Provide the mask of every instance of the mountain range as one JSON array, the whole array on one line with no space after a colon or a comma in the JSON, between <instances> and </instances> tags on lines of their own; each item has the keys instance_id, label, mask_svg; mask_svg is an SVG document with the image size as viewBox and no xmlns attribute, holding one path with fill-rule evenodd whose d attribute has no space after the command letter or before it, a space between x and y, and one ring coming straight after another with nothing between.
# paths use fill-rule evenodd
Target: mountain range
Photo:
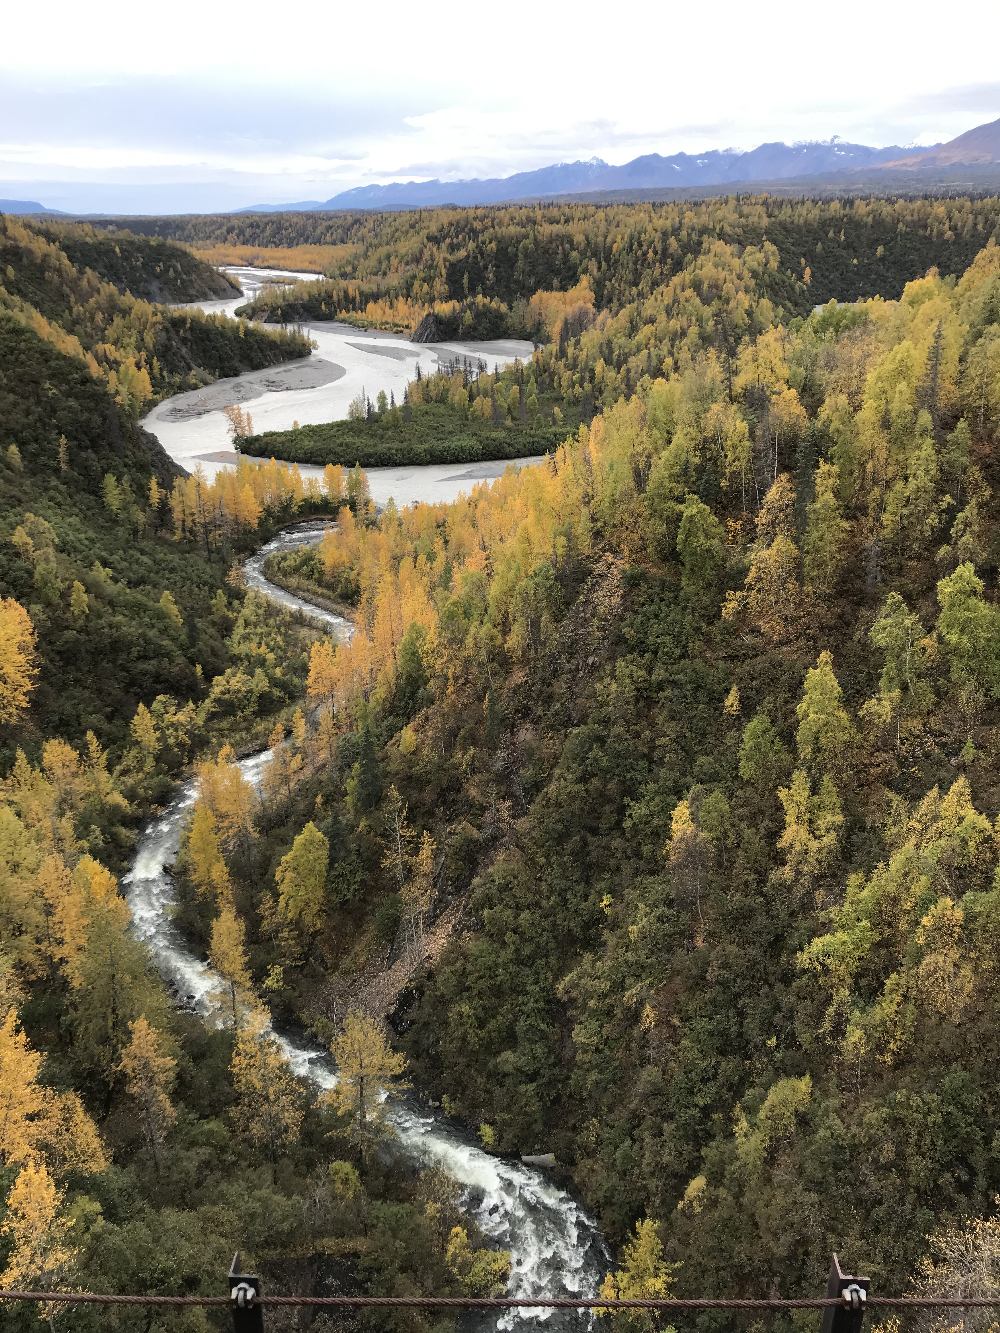
<instances>
[{"instance_id":1,"label":"mountain range","mask_svg":"<svg viewBox=\"0 0 1000 1333\"><path fill-rule=\"evenodd\" d=\"M1000 162L1000 119L976 127L946 143L907 156L897 161L885 163L887 167L908 170L917 170L947 167L958 165L978 166Z\"/></svg>"},{"instance_id":2,"label":"mountain range","mask_svg":"<svg viewBox=\"0 0 1000 1333\"><path fill-rule=\"evenodd\" d=\"M599 158L558 164L502 178L414 181L357 187L342 192L325 201L305 201L293 204L252 206L240 212L359 209L387 210L448 205L466 206L571 194L703 186L764 180L776 180L877 165L926 151L895 146L879 148L845 142L834 136L830 141L787 144L780 142L766 143L746 152L738 149L710 150L700 154L646 154L617 167Z\"/></svg>"},{"instance_id":3,"label":"mountain range","mask_svg":"<svg viewBox=\"0 0 1000 1333\"><path fill-rule=\"evenodd\" d=\"M751 150L714 149L698 154L645 154L617 167L599 158L560 163L502 178L412 181L360 186L321 200L256 205L228 211L244 213L351 210L388 211L447 205L468 206L557 199L587 202L623 202L724 193L729 189L805 193L933 190L992 189L1000 188L1000 119L974 128L948 142L925 148L891 146L880 148L840 140L763 144ZM0 212L19 214L58 214L36 201L0 199Z\"/></svg>"},{"instance_id":4,"label":"mountain range","mask_svg":"<svg viewBox=\"0 0 1000 1333\"><path fill-rule=\"evenodd\" d=\"M877 188L882 181L898 189L898 173L929 179L929 174L967 166L1000 180L1000 119L971 129L951 141L924 148L876 147L846 142L835 136L828 141L787 144L780 142L767 143L750 150L710 150L700 154L646 154L618 167L599 159L558 164L505 177L444 182L438 179L363 186L341 192L327 200L251 207L240 212L359 209L388 210L448 205L466 206L550 198L598 199L614 196L636 201L645 192L657 198L663 190L713 189L720 186L746 187L801 182L804 191L815 185L856 189ZM980 187L988 181L965 182Z\"/></svg>"}]
</instances>

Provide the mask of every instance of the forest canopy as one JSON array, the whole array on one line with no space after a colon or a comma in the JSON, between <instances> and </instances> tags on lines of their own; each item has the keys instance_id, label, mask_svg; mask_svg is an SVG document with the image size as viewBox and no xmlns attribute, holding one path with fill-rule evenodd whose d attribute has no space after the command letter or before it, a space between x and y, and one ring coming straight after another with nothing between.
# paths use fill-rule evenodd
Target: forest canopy
<instances>
[{"instance_id":1,"label":"forest canopy","mask_svg":"<svg viewBox=\"0 0 1000 1333\"><path fill-rule=\"evenodd\" d=\"M546 345L528 370L591 395L591 417L551 457L448 505L389 508L374 527L343 521L317 548L272 558L273 576L355 604L356 631L311 678L342 733L329 778L286 795L287 819L304 819L318 789L339 811L326 825L332 865L314 928L330 974L359 974L393 903L401 932L428 931L459 903L470 923L404 988L394 1020L417 1077L501 1150L554 1150L617 1244L649 1215L678 1296L817 1291L832 1248L885 1289L904 1290L927 1250L927 1233L991 1212L1000 1177L992 1146L1000 1126L987 1054L996 1017L997 637L994 443L1000 419L1000 249L990 240L956 281L933 269L906 284L899 297L783 313L749 261L721 243L672 283L670 306L649 298ZM314 1004L311 964L283 970L291 1006ZM434 845L429 899L417 848ZM368 922L364 953L346 922Z\"/></svg>"},{"instance_id":2,"label":"forest canopy","mask_svg":"<svg viewBox=\"0 0 1000 1333\"><path fill-rule=\"evenodd\" d=\"M216 246L250 247L260 252L256 263L275 263L267 255L274 247L333 246L323 269L334 285L330 293L345 311L372 301L459 302L479 294L512 308L541 290L570 290L586 275L592 280L599 308L614 314L676 275L690 258L718 240L735 247L775 245L783 280L799 294L794 313L805 314L813 304L875 296L898 299L905 284L936 265L943 274L962 273L996 230L1000 209L997 198L813 200L747 194L695 202L598 206L577 204L507 205L466 209L435 208L393 213L290 213L124 220L121 224L192 246L198 252ZM315 262L293 261L291 251L282 267L316 271ZM247 253L232 253L231 262L254 262Z\"/></svg>"}]
</instances>

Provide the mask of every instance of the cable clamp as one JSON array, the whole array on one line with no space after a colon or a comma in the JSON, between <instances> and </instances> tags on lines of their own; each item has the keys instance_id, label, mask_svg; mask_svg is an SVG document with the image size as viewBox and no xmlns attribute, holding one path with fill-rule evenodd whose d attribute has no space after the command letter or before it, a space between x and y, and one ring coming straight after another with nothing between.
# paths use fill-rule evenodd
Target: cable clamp
<instances>
[{"instance_id":1,"label":"cable clamp","mask_svg":"<svg viewBox=\"0 0 1000 1333\"><path fill-rule=\"evenodd\" d=\"M842 1294L846 1304L854 1311L862 1310L866 1307L867 1291L856 1283L852 1283L844 1290Z\"/></svg>"},{"instance_id":2,"label":"cable clamp","mask_svg":"<svg viewBox=\"0 0 1000 1333\"><path fill-rule=\"evenodd\" d=\"M251 1306L256 1293L252 1285L248 1283L244 1282L239 1284L231 1289L231 1300L235 1301L240 1309L245 1309Z\"/></svg>"}]
</instances>

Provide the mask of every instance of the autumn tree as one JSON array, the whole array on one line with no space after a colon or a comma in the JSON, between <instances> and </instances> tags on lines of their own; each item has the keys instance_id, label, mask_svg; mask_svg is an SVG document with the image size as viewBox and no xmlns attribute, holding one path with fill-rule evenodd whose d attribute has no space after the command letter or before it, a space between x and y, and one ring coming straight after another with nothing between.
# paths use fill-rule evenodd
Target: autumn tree
<instances>
[{"instance_id":1,"label":"autumn tree","mask_svg":"<svg viewBox=\"0 0 1000 1333\"><path fill-rule=\"evenodd\" d=\"M0 600L0 724L10 724L27 705L30 694L34 687L38 668L35 655L36 635L30 617L18 602L9 597Z\"/></svg>"},{"instance_id":2,"label":"autumn tree","mask_svg":"<svg viewBox=\"0 0 1000 1333\"><path fill-rule=\"evenodd\" d=\"M200 896L214 899L222 905L230 900L232 892L230 877L222 853L215 819L210 809L200 802L195 805L187 838L187 855L191 870L191 876Z\"/></svg>"},{"instance_id":3,"label":"autumn tree","mask_svg":"<svg viewBox=\"0 0 1000 1333\"><path fill-rule=\"evenodd\" d=\"M725 554L724 530L709 508L696 495L688 494L681 515L677 541L677 548L682 567L682 584L689 591L698 591L708 586L722 562Z\"/></svg>"},{"instance_id":4,"label":"autumn tree","mask_svg":"<svg viewBox=\"0 0 1000 1333\"><path fill-rule=\"evenodd\" d=\"M38 1080L43 1057L31 1047L26 1035L19 1029L17 1010L11 1004L0 1023L0 1164L8 1167L42 1159L55 1170L101 1171L107 1162L96 1128L75 1092L56 1093Z\"/></svg>"},{"instance_id":5,"label":"autumn tree","mask_svg":"<svg viewBox=\"0 0 1000 1333\"><path fill-rule=\"evenodd\" d=\"M868 634L872 644L883 651L884 663L880 678L880 695L864 704L859 715L867 722L885 727L895 717L897 749L901 742L901 719L915 719L926 713L934 704L934 693L928 678L931 654L936 648L925 634L923 626L915 613L911 612L900 594L893 591L887 596Z\"/></svg>"},{"instance_id":6,"label":"autumn tree","mask_svg":"<svg viewBox=\"0 0 1000 1333\"><path fill-rule=\"evenodd\" d=\"M325 753L328 761L332 766L334 761L338 734L338 729L333 705L327 704L319 709L315 725L315 738L317 747Z\"/></svg>"},{"instance_id":7,"label":"autumn tree","mask_svg":"<svg viewBox=\"0 0 1000 1333\"><path fill-rule=\"evenodd\" d=\"M159 1028L166 1027L166 1001L158 981L151 976L148 949L129 933L131 914L126 901L119 895L116 877L87 855L78 862L72 876L83 898L85 946L75 965L76 985L72 992L69 1020L76 1041L79 1060L95 1069L109 1084L128 1040L128 1024L144 1014Z\"/></svg>"},{"instance_id":8,"label":"autumn tree","mask_svg":"<svg viewBox=\"0 0 1000 1333\"><path fill-rule=\"evenodd\" d=\"M729 594L723 609L723 618L732 619L744 603L751 618L766 640L776 645L785 643L801 634L804 618L804 603L799 577L800 556L797 547L785 535L779 535L769 547L753 555L743 594Z\"/></svg>"},{"instance_id":9,"label":"autumn tree","mask_svg":"<svg viewBox=\"0 0 1000 1333\"><path fill-rule=\"evenodd\" d=\"M207 831L210 827L217 839L220 853L240 852L245 864L249 864L251 850L255 834L253 821L259 806L259 799L253 785L246 780L237 762L232 747L227 745L221 749L215 761L206 760L196 766L198 795L196 809L201 808L211 817L211 825L206 821L204 827Z\"/></svg>"},{"instance_id":10,"label":"autumn tree","mask_svg":"<svg viewBox=\"0 0 1000 1333\"><path fill-rule=\"evenodd\" d=\"M609 1300L660 1300L669 1298L675 1280L673 1274L679 1265L666 1262L657 1222L647 1219L636 1222L635 1234L625 1243L622 1268L613 1273L609 1272L602 1283L599 1295ZM594 1313L612 1319L614 1325L624 1333L647 1333L657 1327L656 1314L651 1311L610 1310L597 1307Z\"/></svg>"},{"instance_id":11,"label":"autumn tree","mask_svg":"<svg viewBox=\"0 0 1000 1333\"><path fill-rule=\"evenodd\" d=\"M147 1143L153 1156L156 1172L160 1172L161 1152L168 1130L177 1120L177 1113L170 1099L170 1091L175 1075L176 1061L163 1051L163 1035L149 1024L144 1015L128 1025L132 1040L123 1052L118 1067L125 1076L127 1092L135 1101L139 1110Z\"/></svg>"},{"instance_id":12,"label":"autumn tree","mask_svg":"<svg viewBox=\"0 0 1000 1333\"><path fill-rule=\"evenodd\" d=\"M142 757L143 768L147 773L153 768L157 754L160 748L160 740L151 713L141 701L130 724L130 732Z\"/></svg>"},{"instance_id":13,"label":"autumn tree","mask_svg":"<svg viewBox=\"0 0 1000 1333\"><path fill-rule=\"evenodd\" d=\"M273 803L291 798L291 783L290 758L285 745L285 731L283 723L279 721L274 726L268 740L268 749L270 757L263 773L263 788L266 801Z\"/></svg>"},{"instance_id":14,"label":"autumn tree","mask_svg":"<svg viewBox=\"0 0 1000 1333\"><path fill-rule=\"evenodd\" d=\"M802 699L797 708L799 723L796 739L800 761L815 772L842 772L849 762L849 750L855 738L854 728L842 702L842 691L834 672L831 652L824 650L819 656L816 666L806 673Z\"/></svg>"},{"instance_id":15,"label":"autumn tree","mask_svg":"<svg viewBox=\"0 0 1000 1333\"><path fill-rule=\"evenodd\" d=\"M774 477L778 474L779 460L783 450L786 456L790 452L791 446L804 437L809 427L808 417L795 389L788 388L773 398L769 405L768 416L769 427L774 446Z\"/></svg>"},{"instance_id":16,"label":"autumn tree","mask_svg":"<svg viewBox=\"0 0 1000 1333\"><path fill-rule=\"evenodd\" d=\"M781 473L767 491L758 514L756 526L758 542L762 544L773 543L779 536L794 542L796 538L795 511L796 493L793 479L786 473Z\"/></svg>"},{"instance_id":17,"label":"autumn tree","mask_svg":"<svg viewBox=\"0 0 1000 1333\"><path fill-rule=\"evenodd\" d=\"M66 1287L77 1256L72 1240L73 1219L63 1212L64 1192L58 1189L45 1166L29 1160L20 1170L7 1198L6 1217L0 1229L0 1233L8 1237L11 1248L5 1270L0 1275L0 1288L8 1290L29 1289L49 1291ZM55 1315L60 1308L56 1303L48 1302L39 1307L39 1316L47 1320L53 1330Z\"/></svg>"},{"instance_id":18,"label":"autumn tree","mask_svg":"<svg viewBox=\"0 0 1000 1333\"><path fill-rule=\"evenodd\" d=\"M812 794L809 776L804 769L795 769L789 788L780 788L777 793L785 811L785 829L778 842L778 849L786 853L786 865L780 873L785 882L794 885L800 890L807 888L813 879L827 868L837 845L841 828L844 821L839 797L832 779L825 773L820 780L816 794Z\"/></svg>"},{"instance_id":19,"label":"autumn tree","mask_svg":"<svg viewBox=\"0 0 1000 1333\"><path fill-rule=\"evenodd\" d=\"M331 1043L331 1050L338 1067L338 1082L326 1099L351 1119L351 1133L367 1153L377 1140L389 1132L388 1115L389 1098L403 1086L398 1080L407 1067L405 1057L392 1051L381 1028L370 1016L351 1010L345 1019L342 1031Z\"/></svg>"},{"instance_id":20,"label":"autumn tree","mask_svg":"<svg viewBox=\"0 0 1000 1333\"><path fill-rule=\"evenodd\" d=\"M936 627L950 657L952 679L959 684L973 683L1000 698L1000 610L983 599L984 585L971 564L966 563L958 567L953 575L939 581L937 588L938 601L941 608Z\"/></svg>"},{"instance_id":21,"label":"autumn tree","mask_svg":"<svg viewBox=\"0 0 1000 1333\"><path fill-rule=\"evenodd\" d=\"M323 488L330 501L339 503L344 498L344 477L343 468L338 465L329 464L324 468L323 479Z\"/></svg>"},{"instance_id":22,"label":"autumn tree","mask_svg":"<svg viewBox=\"0 0 1000 1333\"><path fill-rule=\"evenodd\" d=\"M403 918L406 924L409 946L418 957L423 947L424 922L430 909L433 891L434 857L436 845L429 832L425 830L422 835L417 852L410 860L409 877L402 890Z\"/></svg>"},{"instance_id":23,"label":"autumn tree","mask_svg":"<svg viewBox=\"0 0 1000 1333\"><path fill-rule=\"evenodd\" d=\"M184 632L184 621L175 599L169 590L164 590L159 600L159 605L173 628L179 632Z\"/></svg>"},{"instance_id":24,"label":"autumn tree","mask_svg":"<svg viewBox=\"0 0 1000 1333\"><path fill-rule=\"evenodd\" d=\"M310 934L320 929L323 915L325 886L329 856L329 841L310 820L295 839L292 848L282 859L275 873L275 880L279 890L278 908L281 919L287 922L300 924L305 931Z\"/></svg>"},{"instance_id":25,"label":"autumn tree","mask_svg":"<svg viewBox=\"0 0 1000 1333\"><path fill-rule=\"evenodd\" d=\"M806 587L822 596L827 595L833 587L840 567L841 555L849 524L843 519L838 495L839 481L839 469L821 460L817 470L815 482L815 498L807 507L807 526L803 544Z\"/></svg>"},{"instance_id":26,"label":"autumn tree","mask_svg":"<svg viewBox=\"0 0 1000 1333\"><path fill-rule=\"evenodd\" d=\"M464 1292L470 1296L480 1298L497 1297L504 1293L510 1273L510 1252L483 1247L475 1249L470 1245L467 1229L461 1226L454 1226L451 1231L445 1250L445 1263L459 1281Z\"/></svg>"},{"instance_id":27,"label":"autumn tree","mask_svg":"<svg viewBox=\"0 0 1000 1333\"><path fill-rule=\"evenodd\" d=\"M892 592L887 596L869 633L872 644L883 651L884 661L880 682L881 690L887 694L897 691L911 699L915 708L926 706L933 697L925 678L927 667L924 629L917 615L909 610L900 593Z\"/></svg>"},{"instance_id":28,"label":"autumn tree","mask_svg":"<svg viewBox=\"0 0 1000 1333\"><path fill-rule=\"evenodd\" d=\"M927 1239L929 1252L920 1262L910 1294L919 1298L971 1299L992 1300L1000 1285L1000 1220L996 1217L975 1217L934 1231ZM964 1333L989 1333L996 1325L995 1309L988 1305L983 1308L962 1309L960 1326ZM949 1311L929 1309L921 1312L917 1326L924 1333L943 1333L955 1327L955 1314Z\"/></svg>"},{"instance_id":29,"label":"autumn tree","mask_svg":"<svg viewBox=\"0 0 1000 1333\"><path fill-rule=\"evenodd\" d=\"M211 964L224 983L220 998L224 998L228 1005L234 1030L238 1029L243 1005L252 998L251 979L245 949L245 928L243 923L229 903L223 905L218 915L213 922L209 956Z\"/></svg>"},{"instance_id":30,"label":"autumn tree","mask_svg":"<svg viewBox=\"0 0 1000 1333\"><path fill-rule=\"evenodd\" d=\"M238 1034L230 1067L237 1098L231 1112L235 1126L274 1163L282 1148L297 1142L304 1111L302 1094L282 1048L269 1029L267 1013L254 1008Z\"/></svg>"},{"instance_id":31,"label":"autumn tree","mask_svg":"<svg viewBox=\"0 0 1000 1333\"><path fill-rule=\"evenodd\" d=\"M71 616L75 623L80 624L86 619L89 611L89 599L85 587L79 580L75 580L72 586L70 608Z\"/></svg>"},{"instance_id":32,"label":"autumn tree","mask_svg":"<svg viewBox=\"0 0 1000 1333\"><path fill-rule=\"evenodd\" d=\"M689 910L693 907L697 911L700 925L704 926L701 898L711 860L711 843L694 822L689 801L685 800L678 803L673 813L671 825L671 838L665 849L675 897L680 905Z\"/></svg>"},{"instance_id":33,"label":"autumn tree","mask_svg":"<svg viewBox=\"0 0 1000 1333\"><path fill-rule=\"evenodd\" d=\"M394 784L390 785L385 804L385 840L386 846L382 861L383 868L389 870L400 892L403 888L406 882L410 857L410 847L414 836L414 831L407 822L407 808Z\"/></svg>"},{"instance_id":34,"label":"autumn tree","mask_svg":"<svg viewBox=\"0 0 1000 1333\"><path fill-rule=\"evenodd\" d=\"M250 413L239 404L227 405L223 410L228 422L228 429L231 436L236 440L240 440L253 436L253 425Z\"/></svg>"}]
</instances>

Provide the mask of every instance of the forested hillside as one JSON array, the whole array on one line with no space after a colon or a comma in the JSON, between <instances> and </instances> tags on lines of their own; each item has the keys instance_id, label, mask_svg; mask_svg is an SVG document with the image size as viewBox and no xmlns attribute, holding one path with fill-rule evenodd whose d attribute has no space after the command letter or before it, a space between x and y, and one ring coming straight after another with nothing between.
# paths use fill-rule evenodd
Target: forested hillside
<instances>
[{"instance_id":1,"label":"forested hillside","mask_svg":"<svg viewBox=\"0 0 1000 1333\"><path fill-rule=\"evenodd\" d=\"M0 308L11 320L31 329L63 354L84 363L93 377L102 379L132 417L138 416L144 406L174 392L208 383L212 380L309 354L308 341L295 335L249 326L198 310L178 311L140 299L127 285L123 291L114 282L137 277L141 291L161 282L167 247L148 239L137 240L126 253L128 274L120 277L113 246L101 238L91 239L88 228L61 228L58 236L85 260L101 261L113 281L105 281L100 272L78 264L43 231L0 214ZM200 262L192 272L188 256L183 259L189 265L185 286L199 297L213 295L218 275ZM17 393L18 377L12 374L8 381Z\"/></svg>"},{"instance_id":2,"label":"forested hillside","mask_svg":"<svg viewBox=\"0 0 1000 1333\"><path fill-rule=\"evenodd\" d=\"M230 298L240 290L234 281L186 248L155 237L136 236L127 230L108 231L83 224L36 223L33 230L61 249L77 270L92 270L103 280L139 299L179 304L201 300Z\"/></svg>"},{"instance_id":3,"label":"forested hillside","mask_svg":"<svg viewBox=\"0 0 1000 1333\"><path fill-rule=\"evenodd\" d=\"M510 285L482 296L534 320L544 336L529 363L471 379L461 370L412 383L404 402L360 406L339 445L396 431L563 438L544 460L448 504L374 510L363 471L330 464L321 481L248 458L214 482L179 476L138 425L143 405L201 378L306 353L306 341L247 323L171 313L83 268L40 232L5 221L0 318L0 712L3 752L0 861L0 1284L213 1295L237 1245L275 1290L471 1294L501 1289L510 1267L462 1210L456 1184L397 1155L381 1101L403 1074L493 1153L551 1152L622 1258L605 1291L710 1296L815 1295L834 1250L884 1292L962 1282L993 1236L1000 1183L1000 1110L994 1073L1000 904L1000 633L996 442L1000 423L1000 257L991 202L839 206L743 201L674 218L667 209L580 211L574 247L544 211L505 211L513 242L474 259ZM176 929L217 974L220 1028L209 1028L164 991L115 884L137 836L183 774L194 780L173 877ZM500 214L407 215L371 270L325 290L374 292L385 320L411 305L476 302L478 280L451 290L443 227L477 245ZM274 578L351 611L354 632L335 640L244 588L237 558L280 524L310 512L338 514L318 546L270 557ZM297 1021L331 1048L343 1081L326 1096L296 1077L268 1028L265 1003L278 1023ZM803 235L844 262L887 277L885 293L820 308ZM67 1329L208 1329L207 1317L53 1311ZM258 797L234 760L266 742L273 748ZM335 241L373 247L387 220L367 218ZM429 1333L441 1319L397 1314L391 1327ZM150 282L163 247L149 242L138 281ZM232 243L262 219L229 219ZM28 1330L37 1316L23 1307L3 1316Z\"/></svg>"},{"instance_id":4,"label":"forested hillside","mask_svg":"<svg viewBox=\"0 0 1000 1333\"><path fill-rule=\"evenodd\" d=\"M288 1290L336 1270L344 1282L393 1289L484 1292L503 1279L505 1257L484 1249L452 1183L435 1173L399 1172L385 1155L366 1167L368 1142L351 1131L358 1114L349 1097L324 1099L293 1073L259 1012L245 1005L250 977L228 1027L213 1030L169 995L131 927L116 875L129 867L140 827L158 815L177 778L197 772L208 787L235 751L260 747L304 699L312 627L244 589L236 559L283 523L357 502L359 477L325 490L284 466L247 464L214 482L180 473L136 420L143 404L177 387L308 353L304 339L170 311L133 295L161 283L166 246L144 242L128 249L122 292L82 264L108 259L102 239L60 228L55 241L5 218L0 293L0 1197L0 1287L171 1294L217 1293L236 1244L265 1272L273 1290ZM37 1328L39 1315L72 1330L208 1329L204 1313L3 1305L3 1329ZM230 935L213 940L213 962L240 967L241 937L234 921ZM225 793L244 821L253 789L240 780ZM364 1052L379 1050L380 1033L360 1025ZM400 1071L403 1061L385 1052L383 1083Z\"/></svg>"},{"instance_id":5,"label":"forested hillside","mask_svg":"<svg viewBox=\"0 0 1000 1333\"><path fill-rule=\"evenodd\" d=\"M781 320L748 263L720 244L703 262L719 272L644 329L623 316L617 335L651 373L599 396L605 410L547 461L452 505L387 511L374 529L345 520L313 553L274 558L274 571L356 603L359 629L331 657L314 648L309 687L316 707L333 707L341 736L328 770L275 786L285 812L270 834L270 866L321 831L332 866L303 907L242 882L251 958L261 972L284 959L279 1004L331 1018L372 986L371 970L387 931L414 969L393 1019L420 1081L499 1150L554 1150L617 1244L647 1215L656 1222L676 1294L755 1295L817 1291L832 1249L885 1290L908 1286L934 1232L993 1209L1000 1181L1000 1113L991 1066L996 1007L998 645L995 433L1000 422L1000 249L990 242L956 283L930 270L893 301L875 300ZM569 341L564 355L595 359L613 321ZM731 352L718 342L716 315L737 330ZM549 348L527 369L542 379Z\"/></svg>"},{"instance_id":6,"label":"forested hillside","mask_svg":"<svg viewBox=\"0 0 1000 1333\"><path fill-rule=\"evenodd\" d=\"M173 530L169 499L179 471L139 425L140 411L166 393L210 381L221 371L231 373L309 353L305 340L276 331L256 330L148 304L77 267L56 244L12 219L2 219L0 310L0 575L4 594L29 609L38 645L39 672L30 713L8 715L1 751L8 769L20 744L35 754L42 740L54 734L79 746L89 729L103 745L123 746L138 701L200 692L227 663L224 618L213 618L212 599L219 593L233 541L247 540L237 529L210 559L165 540ZM161 263L164 245L143 241L147 267L140 286ZM173 599L173 613L160 605L163 593Z\"/></svg>"},{"instance_id":7,"label":"forested hillside","mask_svg":"<svg viewBox=\"0 0 1000 1333\"><path fill-rule=\"evenodd\" d=\"M283 264L315 270L316 246L331 246L325 266L332 283L266 294L258 308L265 317L286 320L365 316L369 304L462 305L477 296L504 304L512 314L538 290L571 289L586 275L594 288L597 307L615 314L673 278L717 239L735 247L773 245L777 251L781 301L796 314L805 315L813 305L879 295L898 299L905 284L936 265L942 274L962 273L995 230L1000 216L998 199L810 200L744 195L692 203L431 209L400 213L283 214L128 220L128 226L201 247L258 247L258 259L233 251L229 261L267 264L269 247L311 247L309 255L296 262L290 250ZM381 327L403 327L380 312ZM226 251L215 249L212 262L221 262Z\"/></svg>"}]
</instances>

